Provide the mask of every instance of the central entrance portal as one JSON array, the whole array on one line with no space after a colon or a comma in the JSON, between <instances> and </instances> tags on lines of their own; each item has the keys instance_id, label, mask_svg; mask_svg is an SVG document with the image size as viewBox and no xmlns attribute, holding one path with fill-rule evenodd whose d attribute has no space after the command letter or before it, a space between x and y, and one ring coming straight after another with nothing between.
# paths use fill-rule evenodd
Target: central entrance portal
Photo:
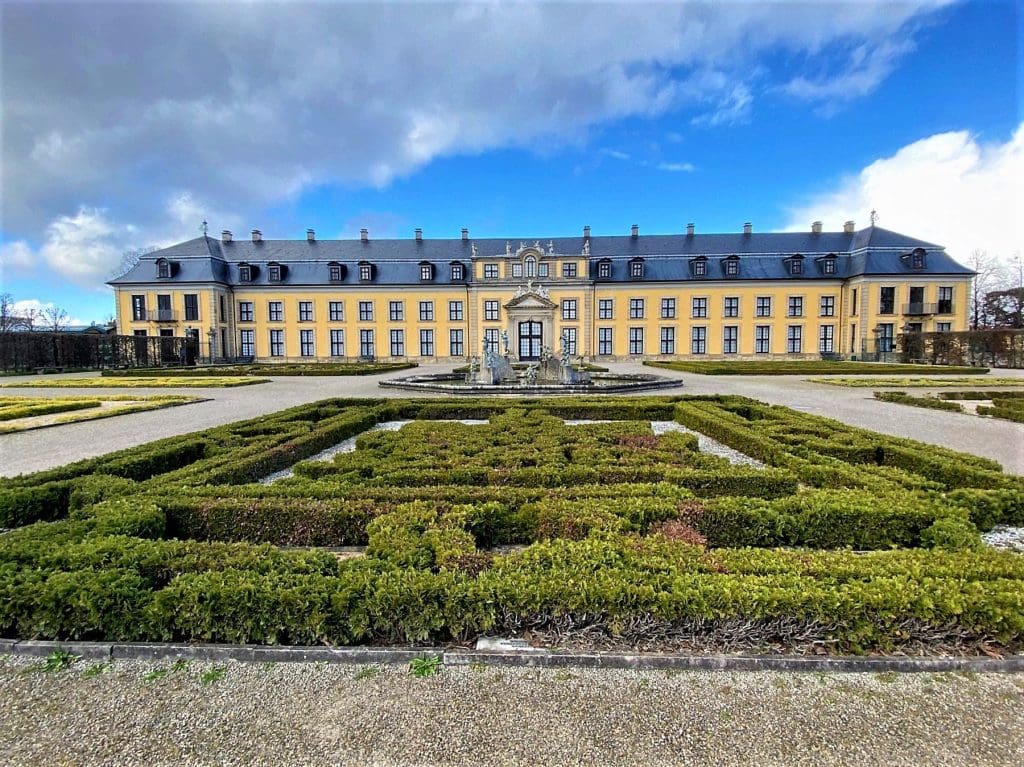
<instances>
[{"instance_id":1,"label":"central entrance portal","mask_svg":"<svg viewBox=\"0 0 1024 767\"><path fill-rule=\"evenodd\" d=\"M521 361L535 361L540 359L543 339L542 323L537 321L526 321L518 323L519 357Z\"/></svg>"}]
</instances>

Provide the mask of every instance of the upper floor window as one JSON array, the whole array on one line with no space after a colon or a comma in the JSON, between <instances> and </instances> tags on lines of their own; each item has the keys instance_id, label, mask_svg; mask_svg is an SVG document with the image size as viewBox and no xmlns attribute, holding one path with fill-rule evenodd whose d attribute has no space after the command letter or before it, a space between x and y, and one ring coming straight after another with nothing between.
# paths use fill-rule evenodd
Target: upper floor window
<instances>
[{"instance_id":1,"label":"upper floor window","mask_svg":"<svg viewBox=\"0 0 1024 767\"><path fill-rule=\"evenodd\" d=\"M563 262L562 267L562 278L573 278L577 277L577 266L576 262Z\"/></svg>"},{"instance_id":2,"label":"upper floor window","mask_svg":"<svg viewBox=\"0 0 1024 767\"><path fill-rule=\"evenodd\" d=\"M389 320L393 322L404 320L404 301L389 301Z\"/></svg>"},{"instance_id":3,"label":"upper floor window","mask_svg":"<svg viewBox=\"0 0 1024 767\"><path fill-rule=\"evenodd\" d=\"M833 256L828 256L830 257L826 257L822 263L823 269L823 273L828 274L836 274L836 263L837 259Z\"/></svg>"},{"instance_id":4,"label":"upper floor window","mask_svg":"<svg viewBox=\"0 0 1024 767\"><path fill-rule=\"evenodd\" d=\"M598 304L598 313L599 319L609 319L613 318L613 299L599 299Z\"/></svg>"},{"instance_id":5,"label":"upper floor window","mask_svg":"<svg viewBox=\"0 0 1024 767\"><path fill-rule=\"evenodd\" d=\"M634 279L639 279L644 277L644 262L640 259L635 259L630 262L630 277Z\"/></svg>"},{"instance_id":6,"label":"upper floor window","mask_svg":"<svg viewBox=\"0 0 1024 767\"><path fill-rule=\"evenodd\" d=\"M373 321L373 301L359 301L358 305L359 321Z\"/></svg>"},{"instance_id":7,"label":"upper floor window","mask_svg":"<svg viewBox=\"0 0 1024 767\"><path fill-rule=\"evenodd\" d=\"M803 296L790 296L788 299L788 311L787 316L794 317L798 317L803 315Z\"/></svg>"},{"instance_id":8,"label":"upper floor window","mask_svg":"<svg viewBox=\"0 0 1024 767\"><path fill-rule=\"evenodd\" d=\"M801 275L803 272L803 261L802 256L797 255L789 259L789 273L792 275Z\"/></svg>"},{"instance_id":9,"label":"upper floor window","mask_svg":"<svg viewBox=\"0 0 1024 767\"><path fill-rule=\"evenodd\" d=\"M268 266L268 280L271 282L280 282L282 278L282 269L281 265L274 263L270 263Z\"/></svg>"},{"instance_id":10,"label":"upper floor window","mask_svg":"<svg viewBox=\"0 0 1024 767\"><path fill-rule=\"evenodd\" d=\"M530 278L536 276L536 259L532 257L527 257L524 262L525 268L525 277Z\"/></svg>"},{"instance_id":11,"label":"upper floor window","mask_svg":"<svg viewBox=\"0 0 1024 767\"><path fill-rule=\"evenodd\" d=\"M893 314L895 311L895 287L880 287L880 291L879 314Z\"/></svg>"},{"instance_id":12,"label":"upper floor window","mask_svg":"<svg viewBox=\"0 0 1024 767\"><path fill-rule=\"evenodd\" d=\"M512 264L512 278L521 278L523 275L523 264L517 262Z\"/></svg>"},{"instance_id":13,"label":"upper floor window","mask_svg":"<svg viewBox=\"0 0 1024 767\"><path fill-rule=\"evenodd\" d=\"M770 317L772 313L772 298L769 296L758 296L756 299L756 316L761 317Z\"/></svg>"},{"instance_id":14,"label":"upper floor window","mask_svg":"<svg viewBox=\"0 0 1024 767\"><path fill-rule=\"evenodd\" d=\"M484 300L484 317L485 321L495 321L499 320L499 300Z\"/></svg>"},{"instance_id":15,"label":"upper floor window","mask_svg":"<svg viewBox=\"0 0 1024 767\"><path fill-rule=\"evenodd\" d=\"M691 305L692 310L690 315L694 318L707 318L707 303L708 299L705 297L694 298L692 298Z\"/></svg>"},{"instance_id":16,"label":"upper floor window","mask_svg":"<svg viewBox=\"0 0 1024 767\"><path fill-rule=\"evenodd\" d=\"M171 263L165 259L157 259L157 274L158 278L171 278Z\"/></svg>"},{"instance_id":17,"label":"upper floor window","mask_svg":"<svg viewBox=\"0 0 1024 767\"><path fill-rule=\"evenodd\" d=\"M949 286L942 286L938 288L938 303L937 310L939 314L948 314L953 313L953 287Z\"/></svg>"},{"instance_id":18,"label":"upper floor window","mask_svg":"<svg viewBox=\"0 0 1024 767\"><path fill-rule=\"evenodd\" d=\"M499 275L499 269L498 264L489 263L483 265L483 275L485 279L498 279Z\"/></svg>"},{"instance_id":19,"label":"upper floor window","mask_svg":"<svg viewBox=\"0 0 1024 767\"><path fill-rule=\"evenodd\" d=\"M724 297L723 312L725 317L739 317L739 297Z\"/></svg>"},{"instance_id":20,"label":"upper floor window","mask_svg":"<svg viewBox=\"0 0 1024 767\"><path fill-rule=\"evenodd\" d=\"M360 262L359 267L359 280L365 282L373 280L373 265L367 262Z\"/></svg>"},{"instance_id":21,"label":"upper floor window","mask_svg":"<svg viewBox=\"0 0 1024 767\"><path fill-rule=\"evenodd\" d=\"M629 317L632 319L642 319L644 316L644 299L640 298L631 298L629 301Z\"/></svg>"},{"instance_id":22,"label":"upper floor window","mask_svg":"<svg viewBox=\"0 0 1024 767\"><path fill-rule=\"evenodd\" d=\"M253 302L249 301L240 301L238 305L239 307L239 322L250 322L254 321L254 309Z\"/></svg>"},{"instance_id":23,"label":"upper floor window","mask_svg":"<svg viewBox=\"0 0 1024 767\"><path fill-rule=\"evenodd\" d=\"M332 322L344 321L344 306L342 301L331 301L329 304L329 320Z\"/></svg>"},{"instance_id":24,"label":"upper floor window","mask_svg":"<svg viewBox=\"0 0 1024 767\"><path fill-rule=\"evenodd\" d=\"M268 304L268 317L269 321L279 322L283 320L283 302L279 301L270 301Z\"/></svg>"},{"instance_id":25,"label":"upper floor window","mask_svg":"<svg viewBox=\"0 0 1024 767\"><path fill-rule=\"evenodd\" d=\"M612 272L612 265L610 260L602 260L598 265L598 277L602 279L607 279L611 278Z\"/></svg>"},{"instance_id":26,"label":"upper floor window","mask_svg":"<svg viewBox=\"0 0 1024 767\"><path fill-rule=\"evenodd\" d=\"M452 263L451 266L451 279L455 281L464 280L464 268L463 264L459 263Z\"/></svg>"},{"instance_id":27,"label":"upper floor window","mask_svg":"<svg viewBox=\"0 0 1024 767\"><path fill-rule=\"evenodd\" d=\"M449 321L462 321L464 318L464 305L462 301L449 301Z\"/></svg>"},{"instance_id":28,"label":"upper floor window","mask_svg":"<svg viewBox=\"0 0 1024 767\"><path fill-rule=\"evenodd\" d=\"M243 263L239 265L239 280L242 282L251 282L253 278L253 270L251 266Z\"/></svg>"},{"instance_id":29,"label":"upper floor window","mask_svg":"<svg viewBox=\"0 0 1024 767\"><path fill-rule=\"evenodd\" d=\"M734 256L724 259L724 270L726 276L737 276L739 273L739 258Z\"/></svg>"},{"instance_id":30,"label":"upper floor window","mask_svg":"<svg viewBox=\"0 0 1024 767\"><path fill-rule=\"evenodd\" d=\"M433 301L419 301L419 317L420 321L434 321L434 305Z\"/></svg>"},{"instance_id":31,"label":"upper floor window","mask_svg":"<svg viewBox=\"0 0 1024 767\"><path fill-rule=\"evenodd\" d=\"M184 319L187 321L198 321L199 317L198 294L184 294Z\"/></svg>"},{"instance_id":32,"label":"upper floor window","mask_svg":"<svg viewBox=\"0 0 1024 767\"><path fill-rule=\"evenodd\" d=\"M699 257L691 262L694 277L705 277L707 274L707 261L706 257Z\"/></svg>"},{"instance_id":33,"label":"upper floor window","mask_svg":"<svg viewBox=\"0 0 1024 767\"><path fill-rule=\"evenodd\" d=\"M299 301L298 305L299 313L299 320L304 322L313 321L314 317L313 312L313 301Z\"/></svg>"},{"instance_id":34,"label":"upper floor window","mask_svg":"<svg viewBox=\"0 0 1024 767\"><path fill-rule=\"evenodd\" d=\"M661 319L674 319L676 316L676 298L661 298Z\"/></svg>"},{"instance_id":35,"label":"upper floor window","mask_svg":"<svg viewBox=\"0 0 1024 767\"><path fill-rule=\"evenodd\" d=\"M562 301L562 320L573 320L577 319L577 299L566 299Z\"/></svg>"},{"instance_id":36,"label":"upper floor window","mask_svg":"<svg viewBox=\"0 0 1024 767\"><path fill-rule=\"evenodd\" d=\"M146 312L146 306L145 295L133 295L131 300L132 302L132 319L136 321L143 321L147 319Z\"/></svg>"},{"instance_id":37,"label":"upper floor window","mask_svg":"<svg viewBox=\"0 0 1024 767\"><path fill-rule=\"evenodd\" d=\"M426 263L420 263L420 277L421 281L429 281L433 279L433 265Z\"/></svg>"},{"instance_id":38,"label":"upper floor window","mask_svg":"<svg viewBox=\"0 0 1024 767\"><path fill-rule=\"evenodd\" d=\"M916 248L911 255L911 267L914 269L923 269L925 264L925 251L921 248Z\"/></svg>"},{"instance_id":39,"label":"upper floor window","mask_svg":"<svg viewBox=\"0 0 1024 767\"><path fill-rule=\"evenodd\" d=\"M835 312L835 296L822 296L820 299L820 316L834 316Z\"/></svg>"},{"instance_id":40,"label":"upper floor window","mask_svg":"<svg viewBox=\"0 0 1024 767\"><path fill-rule=\"evenodd\" d=\"M545 262L538 263L538 277L545 278L549 277L549 264Z\"/></svg>"},{"instance_id":41,"label":"upper floor window","mask_svg":"<svg viewBox=\"0 0 1024 767\"><path fill-rule=\"evenodd\" d=\"M329 280L332 282L338 282L342 281L344 275L342 265L338 263L331 263L329 266Z\"/></svg>"}]
</instances>

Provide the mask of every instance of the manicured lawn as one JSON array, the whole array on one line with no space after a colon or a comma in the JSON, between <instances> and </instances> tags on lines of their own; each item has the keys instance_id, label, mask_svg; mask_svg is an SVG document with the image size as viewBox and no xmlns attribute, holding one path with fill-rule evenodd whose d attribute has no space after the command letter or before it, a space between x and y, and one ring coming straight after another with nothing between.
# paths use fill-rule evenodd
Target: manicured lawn
<instances>
[{"instance_id":1,"label":"manicured lawn","mask_svg":"<svg viewBox=\"0 0 1024 767\"><path fill-rule=\"evenodd\" d=\"M759 361L644 361L643 365L685 372L709 375L867 375L916 373L933 375L974 374L984 374L988 372L987 368L857 362L805 360L784 361Z\"/></svg>"},{"instance_id":2,"label":"manicured lawn","mask_svg":"<svg viewBox=\"0 0 1024 767\"><path fill-rule=\"evenodd\" d=\"M1024 556L982 547L978 531L999 524L1024 524L1024 480L1003 474L993 461L849 427L838 422L736 396L572 399L328 400L0 482L0 527L16 528L0 536L0 636L43 638L317 644L469 643L481 635L521 635L552 645L579 632L613 647L656 646L673 638L729 642L729 648L846 652L1018 650L1024 635ZM713 443L700 450L697 435L650 423L665 422L701 433L755 461L735 464ZM306 460L352 437L355 449L326 460ZM291 466L295 475L269 484L258 481ZM339 558L332 548L365 547L360 556ZM570 426L565 420L611 421ZM471 426L450 419L485 420Z\"/></svg>"},{"instance_id":3,"label":"manicured lawn","mask_svg":"<svg viewBox=\"0 0 1024 767\"><path fill-rule=\"evenodd\" d=\"M167 377L182 376L186 377L207 376L355 376L374 375L418 367L416 363L312 363L308 364L282 363L277 364L225 365L202 367L189 367L177 369L112 369L104 370L102 375L106 377Z\"/></svg>"},{"instance_id":4,"label":"manicured lawn","mask_svg":"<svg viewBox=\"0 0 1024 767\"><path fill-rule=\"evenodd\" d=\"M921 388L978 386L980 383L985 386L1016 387L1024 387L1024 377L1018 378L986 378L983 382L973 378L917 378L892 378L855 379L845 378L828 378L814 379L814 382L838 386L867 388L874 387L916 387Z\"/></svg>"},{"instance_id":5,"label":"manicured lawn","mask_svg":"<svg viewBox=\"0 0 1024 767\"><path fill-rule=\"evenodd\" d=\"M119 415L177 406L203 400L198 397L174 395L150 396L108 395L100 397L82 397L78 396L53 398L45 397L0 397L0 433L9 433L61 425L68 423L106 418Z\"/></svg>"},{"instance_id":6,"label":"manicured lawn","mask_svg":"<svg viewBox=\"0 0 1024 767\"><path fill-rule=\"evenodd\" d=\"M47 380L48 379L1 384L0 388L158 388L204 388L244 386L270 382L269 379L263 379L242 377L165 377L84 378Z\"/></svg>"}]
</instances>

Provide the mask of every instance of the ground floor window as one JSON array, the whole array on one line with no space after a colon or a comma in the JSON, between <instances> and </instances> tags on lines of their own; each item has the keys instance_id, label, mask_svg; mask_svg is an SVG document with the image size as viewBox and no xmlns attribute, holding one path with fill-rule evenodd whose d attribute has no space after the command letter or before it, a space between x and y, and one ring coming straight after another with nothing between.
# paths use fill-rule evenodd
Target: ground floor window
<instances>
[{"instance_id":1,"label":"ground floor window","mask_svg":"<svg viewBox=\"0 0 1024 767\"><path fill-rule=\"evenodd\" d=\"M366 358L371 358L375 356L374 331L372 330L365 329L360 331L360 356Z\"/></svg>"},{"instance_id":2,"label":"ground floor window","mask_svg":"<svg viewBox=\"0 0 1024 767\"><path fill-rule=\"evenodd\" d=\"M484 330L484 339L486 347L486 350L495 353L500 353L500 330L496 328L488 328Z\"/></svg>"},{"instance_id":3,"label":"ground floor window","mask_svg":"<svg viewBox=\"0 0 1024 767\"><path fill-rule=\"evenodd\" d=\"M308 330L300 330L300 356L309 357L315 356L314 345L314 331L310 329Z\"/></svg>"},{"instance_id":4,"label":"ground floor window","mask_svg":"<svg viewBox=\"0 0 1024 767\"><path fill-rule=\"evenodd\" d=\"M819 331L819 352L824 353L832 353L834 350L834 325L821 325Z\"/></svg>"},{"instance_id":5,"label":"ground floor window","mask_svg":"<svg viewBox=\"0 0 1024 767\"><path fill-rule=\"evenodd\" d=\"M284 355L284 330L269 330L270 352L270 356L275 357Z\"/></svg>"},{"instance_id":6,"label":"ground floor window","mask_svg":"<svg viewBox=\"0 0 1024 767\"><path fill-rule=\"evenodd\" d=\"M577 328L572 327L570 328L562 328L561 337L565 352L572 355L577 355Z\"/></svg>"},{"instance_id":7,"label":"ground floor window","mask_svg":"<svg viewBox=\"0 0 1024 767\"><path fill-rule=\"evenodd\" d=\"M613 329L608 327L598 328L598 355L605 356L613 355Z\"/></svg>"},{"instance_id":8,"label":"ground floor window","mask_svg":"<svg viewBox=\"0 0 1024 767\"><path fill-rule=\"evenodd\" d=\"M707 331L706 327L701 326L699 327L693 327L691 331L691 353L695 355L701 355L706 353L706 343Z\"/></svg>"},{"instance_id":9,"label":"ground floor window","mask_svg":"<svg viewBox=\"0 0 1024 767\"><path fill-rule=\"evenodd\" d=\"M643 328L638 328L634 327L629 329L629 355L642 355L644 352L643 346L644 348Z\"/></svg>"},{"instance_id":10,"label":"ground floor window","mask_svg":"<svg viewBox=\"0 0 1024 767\"><path fill-rule=\"evenodd\" d=\"M801 353L802 349L802 326L788 326L787 333L787 353Z\"/></svg>"},{"instance_id":11,"label":"ground floor window","mask_svg":"<svg viewBox=\"0 0 1024 767\"><path fill-rule=\"evenodd\" d=\"M948 322L938 322L936 325L936 332L951 332L952 323Z\"/></svg>"},{"instance_id":12,"label":"ground floor window","mask_svg":"<svg viewBox=\"0 0 1024 767\"><path fill-rule=\"evenodd\" d=\"M755 328L755 353L764 354L770 353L770 326L762 325Z\"/></svg>"},{"instance_id":13,"label":"ground floor window","mask_svg":"<svg viewBox=\"0 0 1024 767\"><path fill-rule=\"evenodd\" d=\"M894 327L893 323L880 323L877 328L878 336L878 351L885 353L893 352L894 346Z\"/></svg>"},{"instance_id":14,"label":"ground floor window","mask_svg":"<svg viewBox=\"0 0 1024 767\"><path fill-rule=\"evenodd\" d=\"M255 330L242 330L240 333L240 356L251 357L255 356Z\"/></svg>"},{"instance_id":15,"label":"ground floor window","mask_svg":"<svg viewBox=\"0 0 1024 767\"><path fill-rule=\"evenodd\" d=\"M452 329L450 332L450 356L457 357L464 356L464 331L461 329Z\"/></svg>"},{"instance_id":16,"label":"ground floor window","mask_svg":"<svg viewBox=\"0 0 1024 767\"><path fill-rule=\"evenodd\" d=\"M344 339L344 331L340 329L334 329L330 331L330 353L332 357L341 357L345 356Z\"/></svg>"},{"instance_id":17,"label":"ground floor window","mask_svg":"<svg viewBox=\"0 0 1024 767\"><path fill-rule=\"evenodd\" d=\"M404 330L390 330L390 355L394 357L400 357L405 356L404 334Z\"/></svg>"},{"instance_id":18,"label":"ground floor window","mask_svg":"<svg viewBox=\"0 0 1024 767\"><path fill-rule=\"evenodd\" d=\"M660 333L660 354L675 354L675 327L662 327Z\"/></svg>"},{"instance_id":19,"label":"ground floor window","mask_svg":"<svg viewBox=\"0 0 1024 767\"><path fill-rule=\"evenodd\" d=\"M435 353L434 348L434 331L431 329L422 329L420 332L420 356L429 357L433 357Z\"/></svg>"},{"instance_id":20,"label":"ground floor window","mask_svg":"<svg viewBox=\"0 0 1024 767\"><path fill-rule=\"evenodd\" d=\"M725 326L723 329L723 354L734 354L738 353L738 326Z\"/></svg>"}]
</instances>

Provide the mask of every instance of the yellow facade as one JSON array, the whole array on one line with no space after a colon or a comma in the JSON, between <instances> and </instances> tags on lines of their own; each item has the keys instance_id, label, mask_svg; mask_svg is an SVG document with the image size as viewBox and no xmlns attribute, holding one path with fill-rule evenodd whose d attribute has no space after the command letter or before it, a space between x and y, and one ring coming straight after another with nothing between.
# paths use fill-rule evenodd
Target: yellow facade
<instances>
[{"instance_id":1,"label":"yellow facade","mask_svg":"<svg viewBox=\"0 0 1024 767\"><path fill-rule=\"evenodd\" d=\"M251 357L260 361L350 361L371 356L379 360L456 361L480 354L488 330L490 343L499 344L507 337L514 358L532 342L558 353L564 331L569 330L571 353L593 360L700 358L812 358L824 353L851 357L886 349L887 340L911 329L966 331L970 275L931 275L861 276L847 279L688 281L677 282L605 281L591 279L587 257L550 256L530 248L511 257L485 257L472 260L472 279L463 284L383 285L246 285L162 283L115 285L119 333L198 337L203 358ZM532 278L514 265L531 256L537 259ZM537 321L540 339L519 338L531 320ZM562 264L575 264L575 276L564 270Z\"/></svg>"}]
</instances>

